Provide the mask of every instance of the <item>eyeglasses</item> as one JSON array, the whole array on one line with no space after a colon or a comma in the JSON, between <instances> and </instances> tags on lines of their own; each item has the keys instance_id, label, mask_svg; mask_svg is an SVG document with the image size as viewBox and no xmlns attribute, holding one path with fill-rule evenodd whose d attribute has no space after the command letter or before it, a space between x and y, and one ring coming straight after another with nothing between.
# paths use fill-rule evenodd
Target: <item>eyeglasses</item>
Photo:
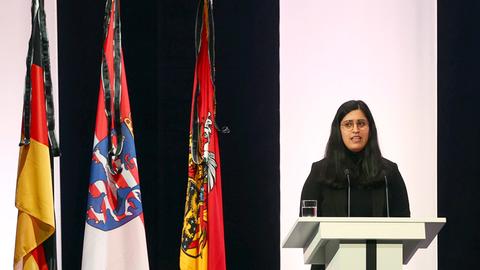
<instances>
[{"instance_id":1,"label":"eyeglasses","mask_svg":"<svg viewBox=\"0 0 480 270\"><path fill-rule=\"evenodd\" d=\"M358 129L366 129L364 128L368 127L368 121L365 119L359 119L354 122L354 120L347 120L341 123L341 126L347 130L353 130L354 127L356 123L356 125Z\"/></svg>"}]
</instances>

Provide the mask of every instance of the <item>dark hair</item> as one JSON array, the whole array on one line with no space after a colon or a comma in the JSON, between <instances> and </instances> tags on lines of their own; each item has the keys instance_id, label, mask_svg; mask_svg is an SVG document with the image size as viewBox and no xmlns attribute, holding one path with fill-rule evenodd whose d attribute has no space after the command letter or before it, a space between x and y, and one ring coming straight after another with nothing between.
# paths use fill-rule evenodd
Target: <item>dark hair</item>
<instances>
[{"instance_id":1,"label":"dark hair","mask_svg":"<svg viewBox=\"0 0 480 270\"><path fill-rule=\"evenodd\" d=\"M370 185L379 182L381 179L380 175L382 168L382 157L378 142L376 125L370 110L364 101L358 100L352 100L344 103L340 106L332 122L330 136L326 147L325 158L327 161L326 182L337 187L344 187L346 182L345 177L345 169L349 169L350 175L362 185ZM350 112L357 109L361 110L365 115L368 121L369 127L369 137L364 149L358 153L351 152L345 145L342 139L340 128L341 120Z\"/></svg>"}]
</instances>

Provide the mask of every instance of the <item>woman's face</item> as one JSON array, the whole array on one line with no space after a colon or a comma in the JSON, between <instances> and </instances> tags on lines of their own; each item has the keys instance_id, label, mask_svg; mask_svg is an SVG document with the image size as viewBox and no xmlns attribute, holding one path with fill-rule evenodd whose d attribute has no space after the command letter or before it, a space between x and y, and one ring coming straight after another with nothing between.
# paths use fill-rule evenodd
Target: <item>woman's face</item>
<instances>
[{"instance_id":1,"label":"woman's face","mask_svg":"<svg viewBox=\"0 0 480 270\"><path fill-rule=\"evenodd\" d=\"M368 141L369 137L369 124L367 119L364 113L359 108L350 112L341 120L340 124L340 128L343 142L346 147L351 151L356 153L362 151L365 147Z\"/></svg>"}]
</instances>

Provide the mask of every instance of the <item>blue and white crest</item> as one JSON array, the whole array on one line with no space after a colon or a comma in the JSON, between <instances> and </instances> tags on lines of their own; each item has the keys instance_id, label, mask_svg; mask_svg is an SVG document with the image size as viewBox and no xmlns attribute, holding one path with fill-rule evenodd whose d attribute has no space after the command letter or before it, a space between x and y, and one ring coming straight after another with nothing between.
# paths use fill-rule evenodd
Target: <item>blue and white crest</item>
<instances>
[{"instance_id":1,"label":"blue and white crest","mask_svg":"<svg viewBox=\"0 0 480 270\"><path fill-rule=\"evenodd\" d=\"M108 136L99 141L93 148L93 152L90 176L87 212L87 223L92 226L101 230L106 231L112 230L121 226L143 213L141 199L137 162L133 137L131 131L124 122L122 125L122 133L124 137L122 153L120 155L111 166L115 166L120 169L118 174L113 174L108 165Z\"/></svg>"}]
</instances>

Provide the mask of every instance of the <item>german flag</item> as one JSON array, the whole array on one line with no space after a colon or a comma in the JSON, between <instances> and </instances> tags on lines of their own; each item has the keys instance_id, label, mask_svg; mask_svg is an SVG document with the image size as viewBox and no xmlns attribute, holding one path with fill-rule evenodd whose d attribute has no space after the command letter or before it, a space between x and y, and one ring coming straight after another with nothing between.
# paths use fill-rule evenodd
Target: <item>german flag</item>
<instances>
[{"instance_id":1,"label":"german flag","mask_svg":"<svg viewBox=\"0 0 480 270\"><path fill-rule=\"evenodd\" d=\"M52 157L59 153L54 134L53 103L51 90L50 67L43 0L32 0L32 30L27 58L27 71L25 87L23 110L22 136L20 146L18 173L15 204L18 210L16 238L14 257L14 269L32 269L49 270L56 269L54 200L53 196Z\"/></svg>"}]
</instances>

